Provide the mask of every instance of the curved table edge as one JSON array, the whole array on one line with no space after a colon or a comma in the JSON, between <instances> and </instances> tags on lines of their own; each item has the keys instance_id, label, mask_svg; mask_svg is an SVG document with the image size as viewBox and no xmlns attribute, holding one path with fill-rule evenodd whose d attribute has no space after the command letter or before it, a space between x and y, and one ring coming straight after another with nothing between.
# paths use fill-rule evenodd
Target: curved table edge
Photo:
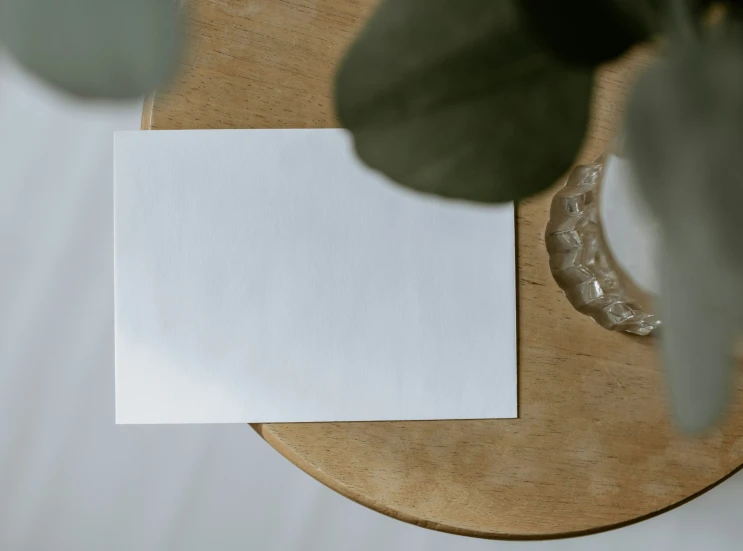
<instances>
[{"instance_id":1,"label":"curved table edge","mask_svg":"<svg viewBox=\"0 0 743 551\"><path fill-rule=\"evenodd\" d=\"M598 534L632 525L655 517L688 503L724 482L743 469L743 463L711 484L684 498L659 509L637 517L616 523L580 530L540 534L516 534L484 531L464 528L421 519L392 509L385 505L368 498L353 493L348 487L336 480L324 475L323 471L317 469L297 455L290 446L270 432L270 424L249 424L268 444L293 464L311 477L342 496L371 510L389 517L418 527L455 535L484 539L508 541L536 541L564 539Z\"/></svg>"},{"instance_id":2,"label":"curved table edge","mask_svg":"<svg viewBox=\"0 0 743 551\"><path fill-rule=\"evenodd\" d=\"M142 109L140 128L142 130L150 130L152 125L152 119L154 110L154 106L155 94L152 94L144 98Z\"/></svg>"}]
</instances>

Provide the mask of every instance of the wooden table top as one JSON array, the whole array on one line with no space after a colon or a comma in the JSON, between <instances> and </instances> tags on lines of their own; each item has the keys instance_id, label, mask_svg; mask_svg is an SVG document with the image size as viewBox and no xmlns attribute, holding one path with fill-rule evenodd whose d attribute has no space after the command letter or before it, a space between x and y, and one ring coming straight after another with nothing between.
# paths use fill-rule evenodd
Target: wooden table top
<instances>
[{"instance_id":1,"label":"wooden table top","mask_svg":"<svg viewBox=\"0 0 743 551\"><path fill-rule=\"evenodd\" d=\"M550 199L549 192L517 206L518 275L519 419L507 420L288 424L266 424L255 427L265 440L301 469L345 496L389 516L432 529L487 538L545 538L591 533L647 518L694 497L739 469L743 460L743 406L740 379L734 405L724 424L700 439L676 434L669 421L664 386L651 339L610 332L573 310L551 277L543 237ZM332 73L341 53L374 5L376 0L192 0L192 39L181 77L168 89L158 92L144 105L143 129L336 127L331 100ZM648 53L636 52L602 71L597 81L592 125L580 161L593 160L608 146L634 71L648 61Z\"/></svg>"}]
</instances>

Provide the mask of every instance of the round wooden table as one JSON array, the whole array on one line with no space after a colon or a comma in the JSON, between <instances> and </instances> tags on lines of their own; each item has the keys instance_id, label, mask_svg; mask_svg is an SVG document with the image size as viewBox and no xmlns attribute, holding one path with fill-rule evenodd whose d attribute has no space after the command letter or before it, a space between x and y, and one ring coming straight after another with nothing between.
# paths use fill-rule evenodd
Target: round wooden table
<instances>
[{"instance_id":1,"label":"round wooden table","mask_svg":"<svg viewBox=\"0 0 743 551\"><path fill-rule=\"evenodd\" d=\"M735 402L724 424L700 439L677 434L669 422L664 383L656 359L652 339L608 332L572 309L550 275L543 237L550 199L549 193L520 204L517 210L518 271L519 419L507 420L289 424L266 424L255 427L265 440L301 469L338 492L379 512L417 525L453 533L489 538L532 539L587 534L628 524L665 511L705 491L740 468L743 457L743 412L739 382ZM192 38L181 76L169 89L160 91L145 103L143 129L335 127L331 96L332 75L339 56L376 2L369 0L192 0ZM580 161L593 160L607 147L635 70L648 61L648 54L637 52L602 71L596 83L593 121Z\"/></svg>"}]
</instances>

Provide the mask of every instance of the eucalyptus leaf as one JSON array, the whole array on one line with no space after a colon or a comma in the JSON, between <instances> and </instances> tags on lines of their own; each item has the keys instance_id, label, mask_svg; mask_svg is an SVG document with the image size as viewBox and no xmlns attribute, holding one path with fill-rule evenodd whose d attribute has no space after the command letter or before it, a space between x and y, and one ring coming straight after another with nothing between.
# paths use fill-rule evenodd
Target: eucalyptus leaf
<instances>
[{"instance_id":1,"label":"eucalyptus leaf","mask_svg":"<svg viewBox=\"0 0 743 551\"><path fill-rule=\"evenodd\" d=\"M743 30L740 25L726 23L695 39L671 42L668 54L640 80L628 106L626 147L633 164L639 186L660 221L664 240L659 308L663 325L661 329L662 353L674 411L681 426L689 431L701 431L712 425L723 413L730 397L735 364L733 354L734 336L743 324L743 249L740 245L743 223L740 208L743 202Z\"/></svg>"},{"instance_id":2,"label":"eucalyptus leaf","mask_svg":"<svg viewBox=\"0 0 743 551\"><path fill-rule=\"evenodd\" d=\"M520 199L548 187L569 168L580 146L588 120L593 70L566 66L538 46L525 28L515 0L384 0L348 52L336 79L336 110L341 123L352 131L359 158L395 181L419 191L480 202L502 202Z\"/></svg>"},{"instance_id":3,"label":"eucalyptus leaf","mask_svg":"<svg viewBox=\"0 0 743 551\"><path fill-rule=\"evenodd\" d=\"M648 38L653 28L652 25L658 18L660 0L564 0L560 1L548 0L520 0L525 22L532 32L536 41L561 59L569 63L591 67L618 57L637 43Z\"/></svg>"},{"instance_id":4,"label":"eucalyptus leaf","mask_svg":"<svg viewBox=\"0 0 743 551\"><path fill-rule=\"evenodd\" d=\"M180 25L175 0L0 0L0 40L17 59L33 72L57 86L77 95L108 97L133 97L149 93L171 75L178 61L180 41Z\"/></svg>"}]
</instances>

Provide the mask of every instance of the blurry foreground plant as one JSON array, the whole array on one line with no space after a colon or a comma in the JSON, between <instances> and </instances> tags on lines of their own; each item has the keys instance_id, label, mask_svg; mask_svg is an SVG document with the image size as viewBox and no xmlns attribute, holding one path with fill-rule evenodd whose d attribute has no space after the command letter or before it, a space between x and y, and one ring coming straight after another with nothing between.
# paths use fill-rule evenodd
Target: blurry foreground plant
<instances>
[{"instance_id":1,"label":"blurry foreground plant","mask_svg":"<svg viewBox=\"0 0 743 551\"><path fill-rule=\"evenodd\" d=\"M140 96L150 92L171 75L178 61L180 46L180 23L175 0L0 0L0 47L4 47L20 62L33 72L58 87L78 96L119 98Z\"/></svg>"},{"instance_id":2,"label":"blurry foreground plant","mask_svg":"<svg viewBox=\"0 0 743 551\"><path fill-rule=\"evenodd\" d=\"M743 219L739 212L743 204L743 22L739 0L730 0L722 20L712 27L701 24L710 1L692 0L384 0L351 47L336 77L336 108L341 123L352 131L359 158L404 186L441 196L483 202L515 201L546 189L570 167L582 142L587 125L593 75L598 65L615 58L637 43L665 30L667 51L638 85L627 112L627 145L641 189L660 220L665 241L660 262L663 286L659 303L664 363L669 377L672 402L679 423L688 430L702 430L716 421L723 410L732 387L733 341L743 310Z\"/></svg>"}]
</instances>

